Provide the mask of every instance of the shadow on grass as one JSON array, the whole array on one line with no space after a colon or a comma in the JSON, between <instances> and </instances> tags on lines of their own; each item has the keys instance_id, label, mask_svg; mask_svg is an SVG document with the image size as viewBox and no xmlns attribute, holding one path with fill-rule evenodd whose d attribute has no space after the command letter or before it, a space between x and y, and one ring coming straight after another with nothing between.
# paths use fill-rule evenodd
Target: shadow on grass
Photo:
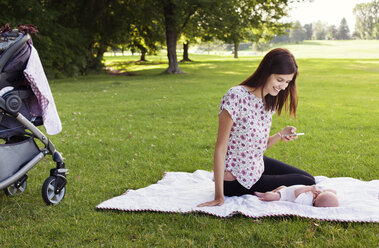
<instances>
[{"instance_id":1,"label":"shadow on grass","mask_svg":"<svg viewBox=\"0 0 379 248\"><path fill-rule=\"evenodd\" d=\"M179 62L179 67L185 73L181 74L175 74L165 73L168 66L168 61L156 61L152 60L146 61L122 61L108 62L106 67L105 73L99 73L98 75L103 81L114 80L106 76L115 76L121 80L128 80L137 81L146 79L146 77L155 80L159 77L163 79L167 77L173 77L188 78L189 76L202 77L200 78L207 77L212 74L221 77L228 76L226 77L235 76L247 77L253 72L258 65L260 58L246 58L236 59L232 58L227 59L213 58L206 59L195 59L191 61ZM91 75L91 80L93 80L95 75Z\"/></svg>"},{"instance_id":2,"label":"shadow on grass","mask_svg":"<svg viewBox=\"0 0 379 248\"><path fill-rule=\"evenodd\" d=\"M116 62L112 62L107 65L108 68L120 70L126 70L132 66L135 65L145 65L143 66L150 65L154 65L167 64L167 62L161 61L144 61L138 60L140 61L128 61Z\"/></svg>"}]
</instances>

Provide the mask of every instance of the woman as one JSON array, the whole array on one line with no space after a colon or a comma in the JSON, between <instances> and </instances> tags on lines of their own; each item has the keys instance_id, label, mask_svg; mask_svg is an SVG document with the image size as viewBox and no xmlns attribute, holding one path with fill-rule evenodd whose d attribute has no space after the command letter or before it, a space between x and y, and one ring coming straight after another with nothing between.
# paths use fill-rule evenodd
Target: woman
<instances>
[{"instance_id":1,"label":"woman","mask_svg":"<svg viewBox=\"0 0 379 248\"><path fill-rule=\"evenodd\" d=\"M289 186L298 184L309 185L315 184L314 177L308 173L299 169L263 155L265 151L280 140L286 142L294 140L297 136L288 136L295 134L296 128L291 126L284 127L279 133L269 137L272 116L276 111L279 117L284 105L289 107L290 116L296 117L297 100L296 79L299 70L294 57L287 49L276 48L270 51L263 59L255 72L247 79L239 85L232 88L224 95L220 105L218 134L214 156L215 200L203 203L198 207L223 205L224 196L239 196L245 194L253 194L257 191L262 192L270 191L282 185Z\"/></svg>"}]
</instances>

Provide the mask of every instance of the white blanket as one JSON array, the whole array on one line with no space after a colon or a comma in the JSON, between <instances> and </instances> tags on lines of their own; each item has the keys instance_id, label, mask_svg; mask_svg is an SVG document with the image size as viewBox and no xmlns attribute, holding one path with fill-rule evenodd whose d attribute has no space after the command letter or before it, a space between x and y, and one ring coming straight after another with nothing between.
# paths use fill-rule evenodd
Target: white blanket
<instances>
[{"instance_id":1,"label":"white blanket","mask_svg":"<svg viewBox=\"0 0 379 248\"><path fill-rule=\"evenodd\" d=\"M212 207L197 207L197 205L206 201L214 200L214 191L213 172L198 170L193 173L177 172L169 172L165 174L164 178L157 183L141 189L135 190L129 190L122 195L108 200L98 205L97 209L107 209L127 211L151 211L179 213L201 212L220 217L229 217L237 213L254 218L269 216L298 216L307 218L332 221L351 222L379 222L379 180L375 180L367 182L352 178L345 177L337 178L329 178L322 176L315 177L317 185L321 188L331 188L336 190L340 203L340 207L332 208L320 208L282 201L268 202L261 202L256 196L250 195L246 195L238 197L225 197L225 201L222 206Z\"/></svg>"},{"instance_id":2,"label":"white blanket","mask_svg":"<svg viewBox=\"0 0 379 248\"><path fill-rule=\"evenodd\" d=\"M38 100L39 106L41 107L44 126L46 130L47 134L52 135L58 134L62 130L62 126L50 88L49 84L42 66L37 50L31 45L31 53L28 62L24 71L24 74Z\"/></svg>"}]
</instances>

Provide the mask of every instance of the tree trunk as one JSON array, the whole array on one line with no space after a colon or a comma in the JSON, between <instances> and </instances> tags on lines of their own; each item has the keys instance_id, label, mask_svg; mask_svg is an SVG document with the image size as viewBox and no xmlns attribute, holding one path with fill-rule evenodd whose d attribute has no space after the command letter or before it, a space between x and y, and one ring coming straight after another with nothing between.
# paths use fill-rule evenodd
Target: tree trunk
<instances>
[{"instance_id":1,"label":"tree trunk","mask_svg":"<svg viewBox=\"0 0 379 248\"><path fill-rule=\"evenodd\" d=\"M167 53L169 61L169 66L165 73L172 73L174 74L183 73L180 69L178 65L176 50L176 48L178 33L175 26L174 14L174 10L175 6L170 2L168 2L164 8L165 23L166 35L167 49Z\"/></svg>"},{"instance_id":2,"label":"tree trunk","mask_svg":"<svg viewBox=\"0 0 379 248\"><path fill-rule=\"evenodd\" d=\"M147 61L145 58L146 52L142 51L141 52L140 60L139 61L143 62Z\"/></svg>"},{"instance_id":3,"label":"tree trunk","mask_svg":"<svg viewBox=\"0 0 379 248\"><path fill-rule=\"evenodd\" d=\"M106 50L107 46L102 44L100 44L100 46L96 51L96 57L92 56L90 61L89 62L87 66L86 71L87 72L90 70L100 71L103 67L102 60L103 60L103 56ZM93 55L93 50L92 53Z\"/></svg>"},{"instance_id":4,"label":"tree trunk","mask_svg":"<svg viewBox=\"0 0 379 248\"><path fill-rule=\"evenodd\" d=\"M189 59L188 53L189 43L188 41L185 43L183 43L183 59L179 62L190 62L193 60Z\"/></svg>"},{"instance_id":5,"label":"tree trunk","mask_svg":"<svg viewBox=\"0 0 379 248\"><path fill-rule=\"evenodd\" d=\"M238 50L239 44L238 43L234 43L234 58L238 58Z\"/></svg>"},{"instance_id":6,"label":"tree trunk","mask_svg":"<svg viewBox=\"0 0 379 248\"><path fill-rule=\"evenodd\" d=\"M100 46L97 51L96 58L96 60L100 62L100 64L103 58L103 56L106 50L106 46L104 45L100 45Z\"/></svg>"}]
</instances>

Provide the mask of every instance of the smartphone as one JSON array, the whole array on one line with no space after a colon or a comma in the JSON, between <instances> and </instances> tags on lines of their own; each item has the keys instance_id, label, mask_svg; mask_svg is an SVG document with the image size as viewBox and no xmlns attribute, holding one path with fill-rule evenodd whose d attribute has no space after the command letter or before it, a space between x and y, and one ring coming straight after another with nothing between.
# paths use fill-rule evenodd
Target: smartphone
<instances>
[{"instance_id":1,"label":"smartphone","mask_svg":"<svg viewBox=\"0 0 379 248\"><path fill-rule=\"evenodd\" d=\"M304 133L296 133L294 134L288 134L283 136L295 136L304 135Z\"/></svg>"}]
</instances>

